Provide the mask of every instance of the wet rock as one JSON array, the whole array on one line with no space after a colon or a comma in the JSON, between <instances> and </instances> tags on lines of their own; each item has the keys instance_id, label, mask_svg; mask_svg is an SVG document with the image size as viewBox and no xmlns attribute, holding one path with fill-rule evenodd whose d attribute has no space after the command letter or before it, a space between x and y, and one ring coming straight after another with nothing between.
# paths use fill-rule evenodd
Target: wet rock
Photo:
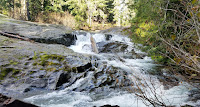
<instances>
[{"instance_id":1,"label":"wet rock","mask_svg":"<svg viewBox=\"0 0 200 107\"><path fill-rule=\"evenodd\" d=\"M104 42L98 42L97 44L99 48L98 49L100 53L106 53L121 52L125 52L126 48L127 50L128 45L120 42L108 42L110 43Z\"/></svg>"},{"instance_id":2,"label":"wet rock","mask_svg":"<svg viewBox=\"0 0 200 107\"><path fill-rule=\"evenodd\" d=\"M194 107L194 106L186 104L187 105L180 106L183 107Z\"/></svg>"},{"instance_id":3,"label":"wet rock","mask_svg":"<svg viewBox=\"0 0 200 107\"><path fill-rule=\"evenodd\" d=\"M87 32L83 31L75 31L73 32L72 33L72 34L79 35L81 35L86 36L87 34Z\"/></svg>"},{"instance_id":4,"label":"wet rock","mask_svg":"<svg viewBox=\"0 0 200 107\"><path fill-rule=\"evenodd\" d=\"M47 79L38 78L40 79L33 80L31 84L31 87L41 88L45 88L47 85Z\"/></svg>"},{"instance_id":5,"label":"wet rock","mask_svg":"<svg viewBox=\"0 0 200 107\"><path fill-rule=\"evenodd\" d=\"M107 94L113 89L121 89L123 87L129 87L132 83L126 76L129 74L123 70L122 69L111 66L103 65L102 63L97 65L100 65L96 68L95 69L91 69L87 72L85 72L85 78L88 78L84 80L83 80L80 85L73 89L73 91L78 91L78 92L82 91L98 93L102 93L103 92Z\"/></svg>"},{"instance_id":6,"label":"wet rock","mask_svg":"<svg viewBox=\"0 0 200 107\"><path fill-rule=\"evenodd\" d=\"M86 71L93 66L92 65L91 63L88 63L85 65L77 67L78 74L79 73L81 73Z\"/></svg>"},{"instance_id":7,"label":"wet rock","mask_svg":"<svg viewBox=\"0 0 200 107\"><path fill-rule=\"evenodd\" d=\"M154 75L158 78L159 81L163 84L164 88L165 90L166 88L166 90L171 88L175 86L178 86L180 81L179 80L175 75L173 75L175 74L168 69L162 67L164 66L158 66L156 67L155 67L148 71L149 74Z\"/></svg>"},{"instance_id":8,"label":"wet rock","mask_svg":"<svg viewBox=\"0 0 200 107\"><path fill-rule=\"evenodd\" d=\"M117 105L102 105L104 106L99 106L102 107L121 107Z\"/></svg>"},{"instance_id":9,"label":"wet rock","mask_svg":"<svg viewBox=\"0 0 200 107\"><path fill-rule=\"evenodd\" d=\"M110 39L114 36L110 34L105 34L105 38L107 41L112 40Z\"/></svg>"},{"instance_id":10,"label":"wet rock","mask_svg":"<svg viewBox=\"0 0 200 107\"><path fill-rule=\"evenodd\" d=\"M0 95L0 107L38 107L38 106L28 103L22 101L9 97L5 96L1 94Z\"/></svg>"},{"instance_id":11,"label":"wet rock","mask_svg":"<svg viewBox=\"0 0 200 107\"><path fill-rule=\"evenodd\" d=\"M43 38L29 38L32 40L36 42L50 44L61 44L67 46L74 45L75 44L77 39L76 35L70 34L64 34L62 35L61 35L58 37Z\"/></svg>"},{"instance_id":12,"label":"wet rock","mask_svg":"<svg viewBox=\"0 0 200 107\"><path fill-rule=\"evenodd\" d=\"M59 87L65 83L69 82L69 79L72 77L68 74L70 73L63 73L59 76L58 83L57 81L56 87Z\"/></svg>"},{"instance_id":13,"label":"wet rock","mask_svg":"<svg viewBox=\"0 0 200 107\"><path fill-rule=\"evenodd\" d=\"M194 89L190 91L189 92L189 100L191 101L195 101L195 102L199 100L200 98L200 90L198 89Z\"/></svg>"},{"instance_id":14,"label":"wet rock","mask_svg":"<svg viewBox=\"0 0 200 107\"><path fill-rule=\"evenodd\" d=\"M117 53L117 55L123 58L128 59L137 59L135 58L140 59L141 59L146 56L143 55L138 53L136 53L134 49L130 50L131 49L127 44L120 42L98 42L97 44L99 52L102 53ZM119 59L118 57L117 59Z\"/></svg>"}]
</instances>

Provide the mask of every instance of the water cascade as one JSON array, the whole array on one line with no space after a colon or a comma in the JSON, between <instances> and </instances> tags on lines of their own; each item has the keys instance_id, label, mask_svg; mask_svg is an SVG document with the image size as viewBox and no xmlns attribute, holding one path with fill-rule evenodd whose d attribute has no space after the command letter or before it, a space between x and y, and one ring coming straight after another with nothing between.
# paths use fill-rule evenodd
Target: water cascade
<instances>
[{"instance_id":1,"label":"water cascade","mask_svg":"<svg viewBox=\"0 0 200 107\"><path fill-rule=\"evenodd\" d=\"M102 65L102 69L112 69L108 67L112 67L116 69L116 71L122 71L128 74L123 78L126 78L132 81L132 86L124 88L122 87L114 88L109 92L111 88L108 84L104 86L103 90L107 91L100 91L100 93L96 93L92 91L77 91L73 91L78 87L82 87L82 83L88 82L87 84L91 84L88 81L89 80L94 77L94 72L89 72L86 76L79 79L74 83L70 86L64 89L46 93L26 98L24 100L43 107L87 107L100 106L108 104L113 105L118 105L121 107L146 107L149 103L138 97L133 93L137 91L133 89L140 85L143 92L149 97L155 98L155 93L157 96L159 101L163 101L167 105L174 105L178 106L191 103L187 101L188 97L188 92L191 86L186 83L179 83L179 85L166 89L164 85L158 80L156 76L151 75L147 72L152 72L157 66L161 66L154 63L152 59L146 56L146 53L142 52L134 47L135 46L127 36L121 35L95 33L81 32L77 31L73 33L77 35L77 40L75 45L70 46L69 48L76 52L80 54L85 54L90 55L93 59L91 62L93 67L97 63ZM98 48L99 54L94 53L92 50L90 38L91 36L95 39ZM94 68L97 73L99 68L94 67ZM98 80L96 80L96 81L98 85ZM120 82L120 78L118 81Z\"/></svg>"}]
</instances>

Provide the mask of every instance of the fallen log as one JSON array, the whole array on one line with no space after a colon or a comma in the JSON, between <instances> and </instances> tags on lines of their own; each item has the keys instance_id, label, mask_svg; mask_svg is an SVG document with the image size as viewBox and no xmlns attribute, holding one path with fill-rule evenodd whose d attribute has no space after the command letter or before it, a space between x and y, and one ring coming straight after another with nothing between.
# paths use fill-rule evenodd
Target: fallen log
<instances>
[{"instance_id":1,"label":"fallen log","mask_svg":"<svg viewBox=\"0 0 200 107\"><path fill-rule=\"evenodd\" d=\"M96 43L95 39L91 36L90 38L92 50L94 52L97 54L99 53Z\"/></svg>"},{"instance_id":2,"label":"fallen log","mask_svg":"<svg viewBox=\"0 0 200 107\"><path fill-rule=\"evenodd\" d=\"M12 33L6 32L4 32L0 31L0 35L2 35L10 38L14 38L26 41L32 41L30 39L25 37L19 36L19 34Z\"/></svg>"}]
</instances>

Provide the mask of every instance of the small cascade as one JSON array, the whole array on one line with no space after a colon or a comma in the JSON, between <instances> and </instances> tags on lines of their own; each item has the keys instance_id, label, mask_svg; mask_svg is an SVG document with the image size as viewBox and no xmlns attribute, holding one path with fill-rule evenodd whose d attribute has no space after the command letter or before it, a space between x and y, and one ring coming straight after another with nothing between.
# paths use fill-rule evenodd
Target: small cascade
<instances>
[{"instance_id":1,"label":"small cascade","mask_svg":"<svg viewBox=\"0 0 200 107\"><path fill-rule=\"evenodd\" d=\"M76 44L69 47L69 48L78 53L83 54L91 55L91 62L93 67L96 66L95 63L99 62L99 68L97 66L94 71L88 73L86 76L79 79L74 83L70 86L62 90L56 91L49 93L35 96L24 99L24 100L43 107L87 107L100 106L108 104L113 105L118 105L121 107L145 107L150 103L144 103L144 101L128 91L123 91L115 89L111 92L107 93L103 91L99 94L85 91L72 91L75 89L84 85L83 83L92 84L89 80L97 79L96 82L99 82L97 78L94 78L94 73L99 72L98 69L103 69L107 72L107 71L112 72L111 70L122 71L127 74L125 78L131 79L134 83L138 78L142 80L137 84L143 85L147 85L149 86L143 87L143 91L145 91L148 97L152 96L153 98L155 93L159 96L159 100L163 101L166 105L175 105L179 106L185 104L190 104L190 102L187 102L189 88L190 86L186 83L182 83L182 84L166 90L161 82L154 76L148 74L153 68L160 65L155 64L151 58L146 56L146 54L133 47L135 47L131 40L128 36L118 35L111 35L98 33L94 33L75 31L77 32L72 32L77 35L77 39ZM90 38L91 36L95 39L99 53L99 54L92 51L91 43ZM105 88L111 88L106 84L102 90L108 90ZM155 88L154 92L152 92L151 88ZM107 75L104 72L102 75ZM93 85L89 86L93 88Z\"/></svg>"}]
</instances>

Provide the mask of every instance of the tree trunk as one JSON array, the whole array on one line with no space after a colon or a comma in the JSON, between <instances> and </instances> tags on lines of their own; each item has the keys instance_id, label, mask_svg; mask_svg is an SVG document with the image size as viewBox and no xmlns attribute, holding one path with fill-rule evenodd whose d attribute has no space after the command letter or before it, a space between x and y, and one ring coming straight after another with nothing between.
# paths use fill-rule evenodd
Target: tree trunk
<instances>
[{"instance_id":1,"label":"tree trunk","mask_svg":"<svg viewBox=\"0 0 200 107\"><path fill-rule=\"evenodd\" d=\"M27 0L21 0L21 8L20 6L21 14L21 19L23 20L27 20L28 19L27 16Z\"/></svg>"},{"instance_id":2,"label":"tree trunk","mask_svg":"<svg viewBox=\"0 0 200 107\"><path fill-rule=\"evenodd\" d=\"M31 20L31 18L29 10L29 0L26 1L27 9L27 20Z\"/></svg>"}]
</instances>

